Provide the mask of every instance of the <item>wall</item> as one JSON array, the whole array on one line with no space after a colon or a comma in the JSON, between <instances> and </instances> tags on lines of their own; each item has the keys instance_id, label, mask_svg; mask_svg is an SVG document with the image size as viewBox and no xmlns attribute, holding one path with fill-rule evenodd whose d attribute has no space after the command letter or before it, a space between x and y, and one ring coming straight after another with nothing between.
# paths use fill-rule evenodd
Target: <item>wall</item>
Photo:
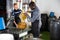
<instances>
[{"instance_id":1,"label":"wall","mask_svg":"<svg viewBox=\"0 0 60 40\"><path fill-rule=\"evenodd\" d=\"M6 3L7 15L7 19L10 18L11 12L11 11L13 8L13 0L6 0L7 2Z\"/></svg>"},{"instance_id":2,"label":"wall","mask_svg":"<svg viewBox=\"0 0 60 40\"><path fill-rule=\"evenodd\" d=\"M41 13L48 13L48 15L50 11L54 11L56 16L59 17L60 15L60 0L36 0L36 3L39 8Z\"/></svg>"}]
</instances>

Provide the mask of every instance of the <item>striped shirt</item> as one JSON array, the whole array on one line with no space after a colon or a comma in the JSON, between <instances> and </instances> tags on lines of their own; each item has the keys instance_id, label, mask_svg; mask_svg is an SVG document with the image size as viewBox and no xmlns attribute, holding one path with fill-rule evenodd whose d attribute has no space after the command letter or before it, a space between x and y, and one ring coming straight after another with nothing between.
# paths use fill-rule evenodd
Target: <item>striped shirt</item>
<instances>
[{"instance_id":1,"label":"striped shirt","mask_svg":"<svg viewBox=\"0 0 60 40\"><path fill-rule=\"evenodd\" d=\"M21 10L20 9L16 10L14 9L12 12L12 16L17 17L21 12Z\"/></svg>"}]
</instances>

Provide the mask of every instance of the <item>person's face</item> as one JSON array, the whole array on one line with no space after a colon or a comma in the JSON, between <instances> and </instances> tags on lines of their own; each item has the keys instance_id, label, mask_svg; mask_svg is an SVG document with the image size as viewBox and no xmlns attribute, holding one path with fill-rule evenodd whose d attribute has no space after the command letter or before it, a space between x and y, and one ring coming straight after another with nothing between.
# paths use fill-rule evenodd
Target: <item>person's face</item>
<instances>
[{"instance_id":1,"label":"person's face","mask_svg":"<svg viewBox=\"0 0 60 40\"><path fill-rule=\"evenodd\" d=\"M31 10L35 9L35 6L30 6Z\"/></svg>"},{"instance_id":2,"label":"person's face","mask_svg":"<svg viewBox=\"0 0 60 40\"><path fill-rule=\"evenodd\" d=\"M18 5L14 5L14 9L18 9Z\"/></svg>"}]
</instances>

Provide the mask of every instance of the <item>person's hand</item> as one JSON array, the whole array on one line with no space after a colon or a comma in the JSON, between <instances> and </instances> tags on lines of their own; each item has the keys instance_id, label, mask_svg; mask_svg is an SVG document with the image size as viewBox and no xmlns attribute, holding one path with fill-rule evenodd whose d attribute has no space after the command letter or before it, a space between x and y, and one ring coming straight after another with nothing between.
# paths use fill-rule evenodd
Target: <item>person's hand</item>
<instances>
[{"instance_id":1,"label":"person's hand","mask_svg":"<svg viewBox=\"0 0 60 40\"><path fill-rule=\"evenodd\" d=\"M28 12L23 13L25 14L25 16L29 15L26 13Z\"/></svg>"},{"instance_id":2,"label":"person's hand","mask_svg":"<svg viewBox=\"0 0 60 40\"><path fill-rule=\"evenodd\" d=\"M14 20L14 23L16 27L17 29L18 27L18 26Z\"/></svg>"},{"instance_id":3,"label":"person's hand","mask_svg":"<svg viewBox=\"0 0 60 40\"><path fill-rule=\"evenodd\" d=\"M15 25L15 20L13 22Z\"/></svg>"},{"instance_id":4,"label":"person's hand","mask_svg":"<svg viewBox=\"0 0 60 40\"><path fill-rule=\"evenodd\" d=\"M16 23L16 28L18 28L18 25Z\"/></svg>"}]
</instances>

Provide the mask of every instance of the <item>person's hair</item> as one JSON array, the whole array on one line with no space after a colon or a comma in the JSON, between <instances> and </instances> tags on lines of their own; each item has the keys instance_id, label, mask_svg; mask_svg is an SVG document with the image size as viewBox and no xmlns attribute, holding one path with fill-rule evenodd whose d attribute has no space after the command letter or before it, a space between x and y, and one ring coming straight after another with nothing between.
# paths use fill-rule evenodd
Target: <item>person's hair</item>
<instances>
[{"instance_id":1,"label":"person's hair","mask_svg":"<svg viewBox=\"0 0 60 40\"><path fill-rule=\"evenodd\" d=\"M18 4L16 3L14 3L14 6Z\"/></svg>"},{"instance_id":2,"label":"person's hair","mask_svg":"<svg viewBox=\"0 0 60 40\"><path fill-rule=\"evenodd\" d=\"M36 5L35 2L31 2L30 1L29 6L35 6Z\"/></svg>"}]
</instances>

